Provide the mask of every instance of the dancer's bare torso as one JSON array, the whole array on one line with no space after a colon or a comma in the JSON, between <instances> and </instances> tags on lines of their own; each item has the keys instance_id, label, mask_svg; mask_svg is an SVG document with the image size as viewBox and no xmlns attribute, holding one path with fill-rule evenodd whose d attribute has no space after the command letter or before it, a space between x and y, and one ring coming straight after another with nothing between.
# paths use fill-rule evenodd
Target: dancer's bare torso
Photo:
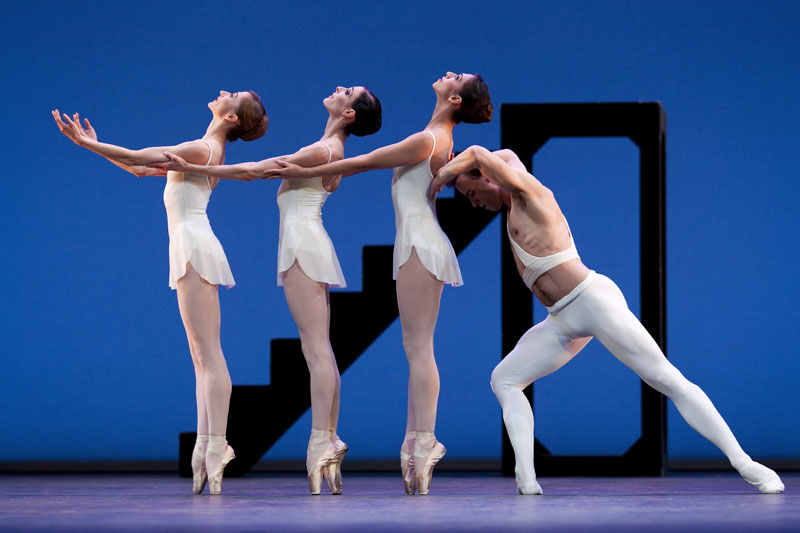
<instances>
[{"instance_id":1,"label":"dancer's bare torso","mask_svg":"<svg viewBox=\"0 0 800 533\"><path fill-rule=\"evenodd\" d=\"M537 257L545 257L569 248L572 244L572 238L566 220L554 198L553 193L526 171L517 169L525 178L525 190L523 194L511 194L508 216L508 230L511 238L525 251ZM549 307L568 294L588 275L589 269L577 258L555 266L536 279L532 291L542 304ZM522 277L525 267L514 252L514 257L518 271Z\"/></svg>"}]
</instances>

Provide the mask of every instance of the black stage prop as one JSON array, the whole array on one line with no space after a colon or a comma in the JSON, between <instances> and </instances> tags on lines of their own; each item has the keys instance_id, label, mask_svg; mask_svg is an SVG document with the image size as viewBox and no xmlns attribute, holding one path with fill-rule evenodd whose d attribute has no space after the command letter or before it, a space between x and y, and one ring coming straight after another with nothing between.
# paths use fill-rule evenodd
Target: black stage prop
<instances>
[{"instance_id":1,"label":"black stage prop","mask_svg":"<svg viewBox=\"0 0 800 533\"><path fill-rule=\"evenodd\" d=\"M588 104L501 104L501 145L516 152L530 170L533 155L550 137L630 137L640 149L641 293L642 322L666 354L665 294L665 138L666 118L660 103L592 103ZM226 476L240 475L250 470L268 450L310 406L309 378L299 339L272 339L271 344L270 385L233 386L227 432L228 440L238 456L226 469ZM359 292L337 291L331 293L331 342L341 372L345 371L398 316L394 282L391 278L392 246L365 246L363 250L363 290ZM623 456L554 456L537 439L535 451L537 472L543 475L626 475L630 476L663 475L666 468L666 403L664 397L642 382L642 435ZM520 280L512 258L505 228L506 215L503 211L501 232L502 276L502 356L511 351L519 338L533 324L532 295ZM454 198L437 200L437 212L440 223L458 255L498 214L473 208L465 197L457 193ZM181 476L191 477L190 461L196 433L180 433L179 466ZM514 455L504 431L503 473L513 475ZM525 391L532 402L532 387Z\"/></svg>"}]
</instances>

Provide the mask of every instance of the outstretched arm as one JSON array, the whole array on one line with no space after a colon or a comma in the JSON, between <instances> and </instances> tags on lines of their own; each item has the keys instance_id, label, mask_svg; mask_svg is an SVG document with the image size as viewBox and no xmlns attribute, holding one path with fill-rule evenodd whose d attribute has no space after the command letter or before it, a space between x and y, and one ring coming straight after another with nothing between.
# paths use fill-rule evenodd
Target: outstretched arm
<instances>
[{"instance_id":1,"label":"outstretched arm","mask_svg":"<svg viewBox=\"0 0 800 533\"><path fill-rule=\"evenodd\" d=\"M126 171L132 173L138 177L151 176L165 176L167 172L158 169L141 166L131 167L107 158L112 163ZM81 135L89 138L95 141L98 139L96 131L91 124L88 118L84 118L84 122L82 125L78 113L74 113L72 120L73 124L77 126L81 131ZM61 123L65 128L66 126L57 114L53 113L57 123Z\"/></svg>"},{"instance_id":2,"label":"outstretched arm","mask_svg":"<svg viewBox=\"0 0 800 533\"><path fill-rule=\"evenodd\" d=\"M295 153L290 155L274 157L257 162L248 162L231 165L214 165L208 166L189 163L178 155L165 150L164 154L169 160L165 163L156 163L149 165L155 169L169 170L193 173L221 179L231 179L247 181L261 178L264 172L268 170L281 168L276 161L281 159L303 167L310 167L323 164L328 160L329 155L328 150L319 143L305 147Z\"/></svg>"},{"instance_id":3,"label":"outstretched arm","mask_svg":"<svg viewBox=\"0 0 800 533\"><path fill-rule=\"evenodd\" d=\"M430 135L420 131L397 143L379 148L369 153L314 167L304 168L282 159L275 161L281 168L265 170L261 177L266 179L283 178L304 178L316 176L326 177L340 175L344 177L371 170L390 168L417 163L426 159L431 150L433 141Z\"/></svg>"},{"instance_id":4,"label":"outstretched arm","mask_svg":"<svg viewBox=\"0 0 800 533\"><path fill-rule=\"evenodd\" d=\"M204 144L193 141L187 142L171 147L155 147L133 150L111 144L99 142L96 137L82 127L77 113L71 118L65 114L61 115L57 109L52 112L59 130L80 146L84 147L102 156L127 170L135 167L139 170L151 163L168 160L162 153L166 150L170 150L193 162L204 161L207 157L207 148Z\"/></svg>"},{"instance_id":5,"label":"outstretched arm","mask_svg":"<svg viewBox=\"0 0 800 533\"><path fill-rule=\"evenodd\" d=\"M432 195L438 192L448 183L461 175L475 179L479 179L483 176L513 194L519 194L526 190L529 180L526 179L527 171L514 152L507 150L492 152L483 147L475 145L465 150L440 169L432 183L431 190ZM480 173L473 173L474 169Z\"/></svg>"}]
</instances>

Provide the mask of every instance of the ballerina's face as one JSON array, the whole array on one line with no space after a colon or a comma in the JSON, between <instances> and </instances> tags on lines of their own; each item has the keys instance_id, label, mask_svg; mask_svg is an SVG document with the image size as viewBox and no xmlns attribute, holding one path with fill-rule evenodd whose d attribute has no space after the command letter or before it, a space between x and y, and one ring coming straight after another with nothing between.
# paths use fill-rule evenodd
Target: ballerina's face
<instances>
[{"instance_id":1,"label":"ballerina's face","mask_svg":"<svg viewBox=\"0 0 800 533\"><path fill-rule=\"evenodd\" d=\"M464 73L458 74L448 71L445 76L435 81L432 86L437 94L447 96L459 93L463 85L473 78L473 74Z\"/></svg>"},{"instance_id":2,"label":"ballerina's face","mask_svg":"<svg viewBox=\"0 0 800 533\"><path fill-rule=\"evenodd\" d=\"M249 98L252 99L252 95L248 91L240 92L230 92L221 90L217 98L208 103L208 106L216 116L224 117L230 114L238 114L238 110L240 109L243 99Z\"/></svg>"},{"instance_id":3,"label":"ballerina's face","mask_svg":"<svg viewBox=\"0 0 800 533\"><path fill-rule=\"evenodd\" d=\"M364 86L359 86L347 87L337 86L334 92L323 100L323 104L330 113L336 115L340 114L348 109L352 109L354 102L362 95L365 90Z\"/></svg>"}]
</instances>

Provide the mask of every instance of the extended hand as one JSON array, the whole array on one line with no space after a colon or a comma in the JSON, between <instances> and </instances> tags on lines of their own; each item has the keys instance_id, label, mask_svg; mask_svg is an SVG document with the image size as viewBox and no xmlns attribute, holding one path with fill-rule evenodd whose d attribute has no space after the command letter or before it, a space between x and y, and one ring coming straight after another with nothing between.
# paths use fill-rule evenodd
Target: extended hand
<instances>
[{"instance_id":1,"label":"extended hand","mask_svg":"<svg viewBox=\"0 0 800 533\"><path fill-rule=\"evenodd\" d=\"M306 177L306 169L298 165L280 159L275 162L281 168L273 169L267 169L262 172L261 178L264 179L289 178L293 178Z\"/></svg>"},{"instance_id":2,"label":"extended hand","mask_svg":"<svg viewBox=\"0 0 800 533\"><path fill-rule=\"evenodd\" d=\"M73 117L73 121L81 131L82 136L90 139L94 141L98 140L97 134L90 122L88 118L84 118L85 127L81 125L80 118L78 113L74 113Z\"/></svg>"},{"instance_id":3,"label":"extended hand","mask_svg":"<svg viewBox=\"0 0 800 533\"><path fill-rule=\"evenodd\" d=\"M447 168L448 165L446 165L440 168L431 184L430 191L430 199L435 200L436 196L449 182L453 180L455 176L451 174Z\"/></svg>"},{"instance_id":4,"label":"extended hand","mask_svg":"<svg viewBox=\"0 0 800 533\"><path fill-rule=\"evenodd\" d=\"M81 145L86 141L97 141L97 135L94 129L88 119L84 119L85 129L80 122L79 114L75 113L72 118L65 114L61 114L57 108L52 113L59 130L77 144Z\"/></svg>"}]
</instances>

